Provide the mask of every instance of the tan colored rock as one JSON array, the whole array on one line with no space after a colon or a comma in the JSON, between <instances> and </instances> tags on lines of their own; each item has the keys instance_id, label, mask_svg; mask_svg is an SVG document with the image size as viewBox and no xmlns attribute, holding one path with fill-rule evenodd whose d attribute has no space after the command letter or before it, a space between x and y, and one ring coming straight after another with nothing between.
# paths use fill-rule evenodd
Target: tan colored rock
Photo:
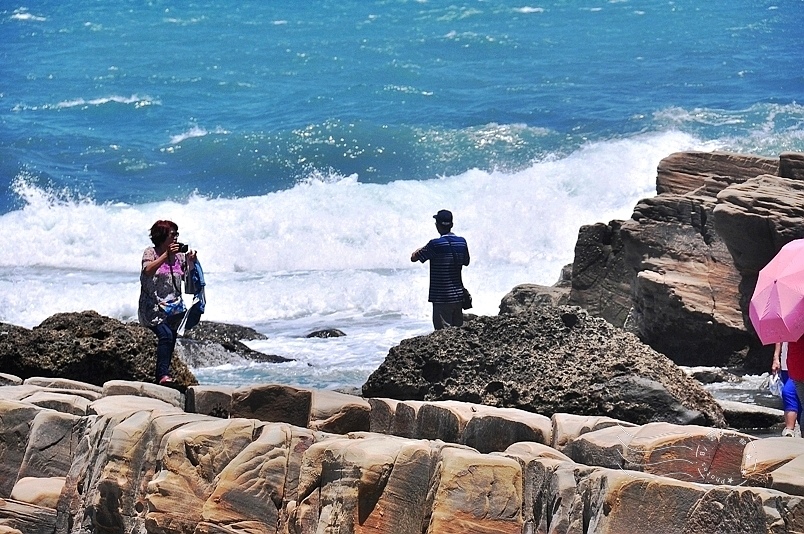
<instances>
[{"instance_id":1,"label":"tan colored rock","mask_svg":"<svg viewBox=\"0 0 804 534\"><path fill-rule=\"evenodd\" d=\"M203 520L204 504L215 489L216 478L230 462L254 440L260 425L258 421L238 418L228 420L212 419L186 425L167 434L163 442L163 451L161 459L162 469L148 484L146 501L148 511L145 517L145 526L150 531L173 533L192 532L197 524Z\"/></svg>"},{"instance_id":2,"label":"tan colored rock","mask_svg":"<svg viewBox=\"0 0 804 534\"><path fill-rule=\"evenodd\" d=\"M788 152L784 152L780 154L779 169L779 175L782 177L800 180L804 179L804 153Z\"/></svg>"},{"instance_id":3,"label":"tan colored rock","mask_svg":"<svg viewBox=\"0 0 804 534\"><path fill-rule=\"evenodd\" d=\"M267 385L248 386L236 389L232 394L231 417L252 418L267 422L283 422L297 426L305 427L309 425L312 400L312 390L276 384L265 384Z\"/></svg>"},{"instance_id":4,"label":"tan colored rock","mask_svg":"<svg viewBox=\"0 0 804 534\"><path fill-rule=\"evenodd\" d=\"M24 401L41 407L65 413L79 416L86 415L90 405L90 401L82 396L69 394L51 392L49 391L39 391L25 398Z\"/></svg>"},{"instance_id":5,"label":"tan colored rock","mask_svg":"<svg viewBox=\"0 0 804 534\"><path fill-rule=\"evenodd\" d=\"M34 394L43 390L44 389L38 386L20 384L22 385L0 387L0 399L3 399L13 401L21 401Z\"/></svg>"},{"instance_id":6,"label":"tan colored rock","mask_svg":"<svg viewBox=\"0 0 804 534\"><path fill-rule=\"evenodd\" d=\"M53 509L9 499L0 499L0 529L0 533L7 534L51 534L55 532L56 515Z\"/></svg>"},{"instance_id":7,"label":"tan colored rock","mask_svg":"<svg viewBox=\"0 0 804 534\"><path fill-rule=\"evenodd\" d=\"M103 387L103 394L105 397L114 396L134 396L155 399L172 405L180 409L184 410L185 403L183 394L176 390L171 388L151 383L143 382L137 382L122 380L112 380L105 383Z\"/></svg>"},{"instance_id":8,"label":"tan colored rock","mask_svg":"<svg viewBox=\"0 0 804 534\"><path fill-rule=\"evenodd\" d=\"M388 398L369 398L368 401L371 408L370 415L370 425L369 430L372 432L386 434L392 434L392 427L396 414L397 405L400 401Z\"/></svg>"},{"instance_id":9,"label":"tan colored rock","mask_svg":"<svg viewBox=\"0 0 804 534\"><path fill-rule=\"evenodd\" d=\"M85 429L86 419L65 413L48 410L42 410L37 413L33 419L25 453L19 469L18 478L34 478L65 477L69 471L74 459L74 455Z\"/></svg>"},{"instance_id":10,"label":"tan colored rock","mask_svg":"<svg viewBox=\"0 0 804 534\"><path fill-rule=\"evenodd\" d=\"M60 494L65 484L65 477L49 477L45 478L25 477L17 481L10 495L11 499L47 508L56 508Z\"/></svg>"},{"instance_id":11,"label":"tan colored rock","mask_svg":"<svg viewBox=\"0 0 804 534\"><path fill-rule=\"evenodd\" d=\"M751 436L733 431L688 425L674 425L666 423L651 423L637 428L612 427L584 434L569 445L564 452L578 463L646 472L686 481L720 484L739 484L743 482L743 452L748 444L756 440Z\"/></svg>"},{"instance_id":12,"label":"tan colored rock","mask_svg":"<svg viewBox=\"0 0 804 534\"><path fill-rule=\"evenodd\" d=\"M232 398L232 394L235 388L224 386L208 386L198 385L189 387L186 392L186 411L192 413L196 413L223 418L228 418L230 413Z\"/></svg>"},{"instance_id":13,"label":"tan colored rock","mask_svg":"<svg viewBox=\"0 0 804 534\"><path fill-rule=\"evenodd\" d=\"M224 524L251 525L249 532L278 532L279 526L288 523L284 503L296 499L302 456L311 445L324 435L282 423L270 423L262 427L260 436L246 447L221 471L213 492L204 504L202 514L205 523L220 525ZM261 525L261 529L255 530L254 524Z\"/></svg>"},{"instance_id":14,"label":"tan colored rock","mask_svg":"<svg viewBox=\"0 0 804 534\"><path fill-rule=\"evenodd\" d=\"M184 413L182 409L173 404L155 398L132 395L120 395L105 396L98 400L91 403L88 412L91 414L105 416L113 414L132 414L141 411L157 411L165 413Z\"/></svg>"},{"instance_id":15,"label":"tan colored rock","mask_svg":"<svg viewBox=\"0 0 804 534\"><path fill-rule=\"evenodd\" d=\"M499 534L504 533L521 534L523 525L522 508L522 474L518 461L499 456L483 455L471 450L452 448L446 448L441 451L441 456L434 478L432 512L426 533L431 534L471 533L476 534Z\"/></svg>"},{"instance_id":16,"label":"tan colored rock","mask_svg":"<svg viewBox=\"0 0 804 534\"><path fill-rule=\"evenodd\" d=\"M420 408L426 404L421 401L413 401L408 400L397 403L394 415L394 420L391 426L390 434L397 436L416 439L419 435L418 422L418 416Z\"/></svg>"},{"instance_id":17,"label":"tan colored rock","mask_svg":"<svg viewBox=\"0 0 804 534\"><path fill-rule=\"evenodd\" d=\"M105 416L89 416L86 431L75 453L73 463L67 477L59 509L58 524L61 529L70 523L103 526L115 525L127 532L138 532L144 529L144 513L148 507L145 499L147 486L157 472L158 458L162 454L164 436L174 430L190 424L214 419L204 416L180 412L172 406L167 410L156 409L152 411L126 412L115 411ZM148 400L168 406L156 400L133 397L139 400ZM124 397L109 397L118 400Z\"/></svg>"},{"instance_id":18,"label":"tan colored rock","mask_svg":"<svg viewBox=\"0 0 804 534\"><path fill-rule=\"evenodd\" d=\"M804 497L804 453L779 467L771 472L768 486L773 489L781 491L787 494ZM791 438L781 438L785 440Z\"/></svg>"},{"instance_id":19,"label":"tan colored rock","mask_svg":"<svg viewBox=\"0 0 804 534\"><path fill-rule=\"evenodd\" d=\"M516 460L520 465L523 480L522 489L522 510L524 526L522 532L547 532L547 524L556 524L561 521L556 519L555 514L562 515L560 508L562 495L574 495L575 485L574 477L569 488L560 488L548 487L548 483L561 479L553 475L557 468L564 464L571 466L577 465L570 458L549 446L538 443L528 442L521 442L512 445L504 452L491 454L504 456ZM548 509L544 509L543 503L547 500L551 501ZM541 524L541 530L536 529Z\"/></svg>"},{"instance_id":20,"label":"tan colored rock","mask_svg":"<svg viewBox=\"0 0 804 534\"><path fill-rule=\"evenodd\" d=\"M511 408L501 408L477 405L475 414L467 423L462 433L461 443L474 448L482 453L486 453L505 450L510 446L518 442L534 442L546 444L552 442L552 426L550 418L542 415Z\"/></svg>"},{"instance_id":21,"label":"tan colored rock","mask_svg":"<svg viewBox=\"0 0 804 534\"><path fill-rule=\"evenodd\" d=\"M688 532L684 527L690 512L706 494L706 489L701 485L658 477L647 474L607 469L592 471L579 485L579 491L576 499L588 498L589 532L600 534L612 534L646 532ZM732 532L749 532L737 530Z\"/></svg>"},{"instance_id":22,"label":"tan colored rock","mask_svg":"<svg viewBox=\"0 0 804 534\"><path fill-rule=\"evenodd\" d=\"M13 375L5 373L0 373L0 386L21 385L24 381L19 377Z\"/></svg>"},{"instance_id":23,"label":"tan colored rock","mask_svg":"<svg viewBox=\"0 0 804 534\"><path fill-rule=\"evenodd\" d=\"M561 452L567 444L585 433L615 426L630 428L638 427L638 425L604 416L585 416L562 413L556 413L551 417L552 425L552 441L550 445Z\"/></svg>"},{"instance_id":24,"label":"tan colored rock","mask_svg":"<svg viewBox=\"0 0 804 534\"><path fill-rule=\"evenodd\" d=\"M289 532L353 532L357 534L421 534L426 523L428 487L439 450L444 445L389 436L362 434L353 439L338 437L314 444L305 453L299 478L298 501L289 505L290 517Z\"/></svg>"},{"instance_id":25,"label":"tan colored rock","mask_svg":"<svg viewBox=\"0 0 804 534\"><path fill-rule=\"evenodd\" d=\"M24 380L24 384L38 386L44 388L58 390L66 390L78 392L90 392L96 394L95 399L103 394L103 388L89 383L68 379L53 377L31 377Z\"/></svg>"},{"instance_id":26,"label":"tan colored rock","mask_svg":"<svg viewBox=\"0 0 804 534\"><path fill-rule=\"evenodd\" d=\"M663 158L657 168L657 193L673 193L678 194L695 193L714 196L718 191L734 183L741 183L748 179L765 174L777 174L779 166L779 159L722 152L679 152Z\"/></svg>"},{"instance_id":27,"label":"tan colored rock","mask_svg":"<svg viewBox=\"0 0 804 534\"><path fill-rule=\"evenodd\" d=\"M356 396L333 391L316 389L312 391L311 409L309 427L314 430L343 434L350 432L368 431L370 427L370 418L371 406L367 400Z\"/></svg>"},{"instance_id":28,"label":"tan colored rock","mask_svg":"<svg viewBox=\"0 0 804 534\"><path fill-rule=\"evenodd\" d=\"M754 485L767 485L769 478L769 474L799 457L804 457L804 440L784 437L772 437L753 441L745 447L742 462L742 469L744 477Z\"/></svg>"},{"instance_id":29,"label":"tan colored rock","mask_svg":"<svg viewBox=\"0 0 804 534\"><path fill-rule=\"evenodd\" d=\"M7 400L0 400L0 498L8 497L18 477L19 470L24 458L34 418L43 409L32 405L20 402Z\"/></svg>"}]
</instances>

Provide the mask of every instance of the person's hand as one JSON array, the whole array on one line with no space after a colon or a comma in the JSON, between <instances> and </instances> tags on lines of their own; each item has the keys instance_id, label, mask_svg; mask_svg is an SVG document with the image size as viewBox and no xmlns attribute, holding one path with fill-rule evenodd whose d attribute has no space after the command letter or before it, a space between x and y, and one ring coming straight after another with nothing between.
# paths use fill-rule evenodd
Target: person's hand
<instances>
[{"instance_id":1,"label":"person's hand","mask_svg":"<svg viewBox=\"0 0 804 534\"><path fill-rule=\"evenodd\" d=\"M411 262L414 262L418 260L418 256L419 252L423 249L420 248L418 249L416 249L411 255Z\"/></svg>"},{"instance_id":2,"label":"person's hand","mask_svg":"<svg viewBox=\"0 0 804 534\"><path fill-rule=\"evenodd\" d=\"M189 261L194 262L197 256L197 251L193 250L189 250L186 255L186 259Z\"/></svg>"},{"instance_id":3,"label":"person's hand","mask_svg":"<svg viewBox=\"0 0 804 534\"><path fill-rule=\"evenodd\" d=\"M178 253L179 249L180 246L178 242L173 242L171 243L170 243L167 250L169 254L174 255Z\"/></svg>"},{"instance_id":4,"label":"person's hand","mask_svg":"<svg viewBox=\"0 0 804 534\"><path fill-rule=\"evenodd\" d=\"M778 359L774 358L771 369L773 374L774 374L778 373L781 368L781 367L780 363Z\"/></svg>"}]
</instances>

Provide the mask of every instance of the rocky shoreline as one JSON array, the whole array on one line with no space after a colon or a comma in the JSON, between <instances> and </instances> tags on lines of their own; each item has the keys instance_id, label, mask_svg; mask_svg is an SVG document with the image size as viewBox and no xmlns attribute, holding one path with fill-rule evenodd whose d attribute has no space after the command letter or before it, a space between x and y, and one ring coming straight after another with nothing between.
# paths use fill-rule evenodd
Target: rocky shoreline
<instances>
[{"instance_id":1,"label":"rocky shoreline","mask_svg":"<svg viewBox=\"0 0 804 534\"><path fill-rule=\"evenodd\" d=\"M186 394L150 383L111 381L100 387L64 379L29 378L23 382L7 374L0 390L0 533L249 533L380 532L390 533L511 532L792 532L804 529L804 481L800 469L804 440L777 438L760 439L732 430L657 422L639 425L607 417L556 413L550 417L521 410L452 401L398 401L276 385L231 388L191 386Z\"/></svg>"},{"instance_id":2,"label":"rocky shoreline","mask_svg":"<svg viewBox=\"0 0 804 534\"><path fill-rule=\"evenodd\" d=\"M340 532L345 533L558 532L794 532L804 530L803 439L757 438L733 428L778 424L782 412L716 402L680 365L731 365L762 372L770 367L770 350L760 345L747 319L747 305L759 270L785 242L804 236L804 155L787 153L777 159L721 153L680 153L665 158L658 167L657 196L638 202L631 220L581 227L571 271L555 287L520 285L502 300L498 317L474 317L459 329L447 329L399 343L363 387L363 397L273 384L233 388L199 385L188 367L199 354L282 362L284 357L251 352L240 340L260 335L232 325L206 324L182 344L171 370L187 393L151 384L154 337L148 330L93 313L57 314L31 330L0 323L0 484L0 533L166 533L227 534Z\"/></svg>"}]
</instances>

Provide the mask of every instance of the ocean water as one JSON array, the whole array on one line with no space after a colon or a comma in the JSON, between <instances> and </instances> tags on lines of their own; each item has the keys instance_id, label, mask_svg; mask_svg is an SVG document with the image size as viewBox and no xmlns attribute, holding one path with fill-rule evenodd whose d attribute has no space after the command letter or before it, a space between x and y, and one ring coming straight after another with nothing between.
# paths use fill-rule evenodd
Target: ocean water
<instances>
[{"instance_id":1,"label":"ocean water","mask_svg":"<svg viewBox=\"0 0 804 534\"><path fill-rule=\"evenodd\" d=\"M254 349L297 359L288 365L231 363L194 369L201 383L239 385L267 380L320 388L359 387L398 341L431 331L426 265L410 263L410 253L436 235L432 215L442 207L455 212L455 232L467 238L473 262L463 273L479 314L497 314L500 299L518 283L553 284L569 262L580 225L628 218L636 201L655 194L656 165L663 157L680 150L724 150L774 156L783 151L804 151L804 78L801 67L803 3L798 0L666 1L628 0L450 0L348 0L289 3L257 1L32 1L0 5L0 321L30 327L55 313L90 309L126 321L136 319L139 262L153 221L167 217L180 225L181 239L197 250L208 280L206 319L255 327L269 339L248 344ZM319 328L340 328L347 337L309 340L304 335Z\"/></svg>"}]
</instances>

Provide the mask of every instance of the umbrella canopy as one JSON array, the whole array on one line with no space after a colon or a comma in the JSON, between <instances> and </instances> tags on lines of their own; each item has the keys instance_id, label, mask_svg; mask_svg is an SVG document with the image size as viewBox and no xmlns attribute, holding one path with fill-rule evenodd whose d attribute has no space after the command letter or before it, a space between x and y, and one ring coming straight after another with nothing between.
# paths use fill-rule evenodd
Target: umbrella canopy
<instances>
[{"instance_id":1,"label":"umbrella canopy","mask_svg":"<svg viewBox=\"0 0 804 534\"><path fill-rule=\"evenodd\" d=\"M749 305L749 317L760 339L763 344L798 341L804 334L804 239L797 239L786 244L760 272L754 292Z\"/></svg>"}]
</instances>

